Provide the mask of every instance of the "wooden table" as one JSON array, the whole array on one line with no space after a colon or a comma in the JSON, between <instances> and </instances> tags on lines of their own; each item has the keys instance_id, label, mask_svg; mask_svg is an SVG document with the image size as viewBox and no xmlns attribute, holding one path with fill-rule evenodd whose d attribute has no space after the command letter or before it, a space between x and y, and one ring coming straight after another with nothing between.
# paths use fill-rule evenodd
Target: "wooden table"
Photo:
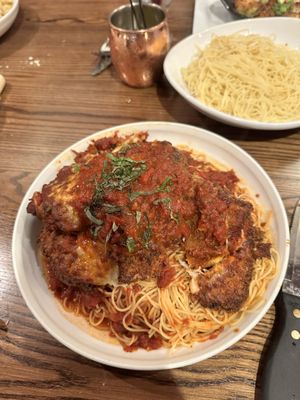
<instances>
[{"instance_id":1,"label":"wooden table","mask_svg":"<svg viewBox=\"0 0 300 400\"><path fill-rule=\"evenodd\" d=\"M143 120L165 120L191 124L214 131L235 142L247 151L266 169L278 188L289 215L299 194L300 184L300 131L276 132L253 132L224 126L209 119L194 110L162 79L157 86L146 89L132 89L120 83L112 68L97 77L91 77L90 72L96 60L94 53L107 35L107 18L111 10L123 2L115 0L76 0L70 1L50 0L22 0L20 12L13 27L0 41L0 72L7 78L7 87L0 100L0 233L0 300L2 317L9 319L8 331L0 330L0 399L111 399L128 398L133 399L179 400L184 399L254 399L259 390L258 370L263 363L263 351L268 345L268 337L274 321L274 306L246 337L231 348L210 359L188 367L169 371L149 372L132 372L104 366L88 360L67 349L48 334L33 317L22 299L14 278L11 255L11 240L14 222L18 207L27 189L38 173L52 158L69 145L93 132L119 124ZM194 1L173 0L169 12L169 21L174 43L191 33Z\"/></svg>"}]
</instances>

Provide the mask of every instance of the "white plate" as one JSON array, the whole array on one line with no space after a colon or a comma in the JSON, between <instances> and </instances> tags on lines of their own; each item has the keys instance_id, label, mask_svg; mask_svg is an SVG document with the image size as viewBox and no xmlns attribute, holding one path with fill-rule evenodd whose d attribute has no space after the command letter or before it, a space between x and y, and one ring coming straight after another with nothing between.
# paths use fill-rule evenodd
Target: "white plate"
<instances>
[{"instance_id":1,"label":"white plate","mask_svg":"<svg viewBox=\"0 0 300 400\"><path fill-rule=\"evenodd\" d=\"M5 34L12 25L15 20L19 10L19 0L13 0L13 4L10 10L2 17L0 17L0 37Z\"/></svg>"},{"instance_id":2,"label":"white plate","mask_svg":"<svg viewBox=\"0 0 300 400\"><path fill-rule=\"evenodd\" d=\"M90 136L78 142L63 152L50 163L37 177L27 192L21 205L15 222L12 245L13 263L16 279L23 297L31 311L44 328L59 341L74 351L88 358L104 364L122 368L140 370L156 370L173 368L191 364L208 358L224 350L235 343L251 330L265 314L273 302L279 290L286 271L289 251L289 232L286 214L280 197L274 185L266 173L253 158L240 148L229 141L211 132L192 126L174 123L162 122L141 122L120 126L105 130ZM247 184L253 194L260 194L259 201L266 210L272 210L272 228L276 247L281 259L279 273L269 286L266 293L266 301L257 311L249 313L239 324L237 332L230 328L226 328L218 338L195 345L191 348L181 348L171 352L166 349L161 349L148 352L142 349L132 353L127 353L119 346L103 342L91 336L85 331L70 322L60 310L58 304L53 295L48 289L37 260L36 242L39 223L36 218L26 213L26 207L34 191L41 190L43 184L48 182L56 176L57 171L61 166L71 162L73 156L71 150L83 151L91 140L108 134L117 130L122 134L135 131L146 130L150 133L150 139L167 140L174 144L185 144L195 149L205 153L224 164L232 167Z\"/></svg>"},{"instance_id":3,"label":"white plate","mask_svg":"<svg viewBox=\"0 0 300 400\"><path fill-rule=\"evenodd\" d=\"M192 32L197 33L205 30L216 25L222 24L227 22L231 22L239 18L235 17L225 9L220 0L195 0L194 9L193 28Z\"/></svg>"},{"instance_id":4,"label":"white plate","mask_svg":"<svg viewBox=\"0 0 300 400\"><path fill-rule=\"evenodd\" d=\"M178 43L170 50L165 59L164 64L164 71L167 78L176 91L196 109L216 120L220 121L229 125L253 129L270 130L285 130L300 127L300 120L281 123L260 122L236 117L207 106L190 94L182 78L181 69L188 66L192 60L198 48L204 48L209 44L213 35L229 35L238 32L244 31L245 34L254 33L266 36L275 36L275 41L279 43L287 43L291 48L299 49L300 25L300 19L287 17L269 17L271 18L245 19L214 26L200 33L193 34Z\"/></svg>"}]
</instances>

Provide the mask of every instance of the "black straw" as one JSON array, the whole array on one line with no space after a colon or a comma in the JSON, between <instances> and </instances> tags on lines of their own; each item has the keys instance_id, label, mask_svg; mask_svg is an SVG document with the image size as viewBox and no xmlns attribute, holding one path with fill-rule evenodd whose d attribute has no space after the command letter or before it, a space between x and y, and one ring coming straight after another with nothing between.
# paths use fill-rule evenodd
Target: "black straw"
<instances>
[{"instance_id":1,"label":"black straw","mask_svg":"<svg viewBox=\"0 0 300 400\"><path fill-rule=\"evenodd\" d=\"M145 17L143 9L142 0L139 0L139 5L140 11L142 18L144 30L146 28L146 24Z\"/></svg>"},{"instance_id":2,"label":"black straw","mask_svg":"<svg viewBox=\"0 0 300 400\"><path fill-rule=\"evenodd\" d=\"M130 0L130 2L132 13L132 29L134 29L134 19L135 19L137 26L138 29L140 29L140 26L139 25L137 16L134 5L132 1L133 0Z\"/></svg>"}]
</instances>

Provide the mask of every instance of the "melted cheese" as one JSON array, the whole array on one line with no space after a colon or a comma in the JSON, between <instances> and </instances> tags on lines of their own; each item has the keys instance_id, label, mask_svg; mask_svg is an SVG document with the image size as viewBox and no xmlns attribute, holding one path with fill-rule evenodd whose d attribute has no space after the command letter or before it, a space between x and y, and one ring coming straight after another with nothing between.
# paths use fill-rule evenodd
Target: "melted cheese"
<instances>
[{"instance_id":1,"label":"melted cheese","mask_svg":"<svg viewBox=\"0 0 300 400\"><path fill-rule=\"evenodd\" d=\"M118 269L117 265L106 259L106 249L104 244L94 241L79 234L78 238L76 251L77 257L70 268L72 275L75 275L82 280L97 285L103 285L108 284L115 285L118 281Z\"/></svg>"}]
</instances>

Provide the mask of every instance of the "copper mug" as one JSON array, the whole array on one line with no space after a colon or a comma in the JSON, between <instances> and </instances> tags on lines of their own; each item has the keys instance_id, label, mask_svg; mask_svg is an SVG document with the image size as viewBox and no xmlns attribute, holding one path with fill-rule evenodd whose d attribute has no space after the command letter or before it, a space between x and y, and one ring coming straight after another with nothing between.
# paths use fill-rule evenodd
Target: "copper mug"
<instances>
[{"instance_id":1,"label":"copper mug","mask_svg":"<svg viewBox=\"0 0 300 400\"><path fill-rule=\"evenodd\" d=\"M166 12L159 6L155 4L143 4L142 9L142 14L139 5L134 4L134 12L129 4L120 7L113 11L109 18L110 26L110 43L112 62L117 73L122 81L128 85L134 87L147 87L151 86L157 81L161 74L163 66L163 61L170 47L170 37L168 25L166 18Z\"/></svg>"}]
</instances>

